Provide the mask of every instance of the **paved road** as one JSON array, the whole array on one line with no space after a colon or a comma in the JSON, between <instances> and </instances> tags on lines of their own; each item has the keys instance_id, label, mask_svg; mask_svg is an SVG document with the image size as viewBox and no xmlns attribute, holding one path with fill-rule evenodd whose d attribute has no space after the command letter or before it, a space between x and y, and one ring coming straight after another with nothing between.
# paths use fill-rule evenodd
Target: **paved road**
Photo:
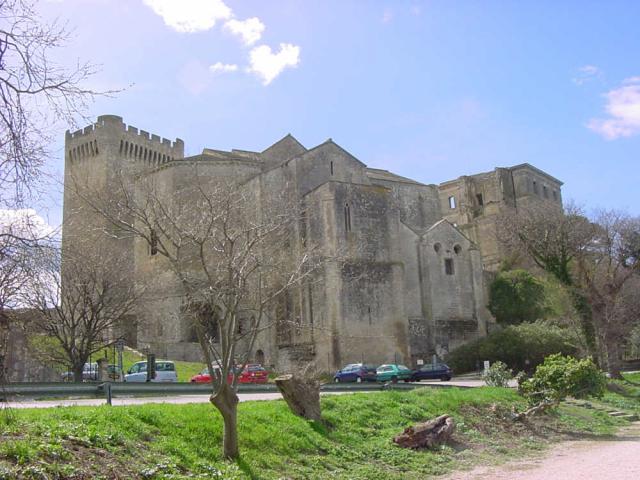
<instances>
[{"instance_id":1,"label":"paved road","mask_svg":"<svg viewBox=\"0 0 640 480\"><path fill-rule=\"evenodd\" d=\"M479 467L467 472L458 472L441 480L606 480L640 480L640 422L636 422L630 426L620 430L614 437L604 440L588 440L563 442L555 446L542 457L509 463L499 467Z\"/></svg>"},{"instance_id":2,"label":"paved road","mask_svg":"<svg viewBox=\"0 0 640 480\"><path fill-rule=\"evenodd\" d=\"M117 406L122 405L138 405L150 403L188 404L193 403L209 403L209 395L197 394L199 395L185 395L146 397L114 397L112 404ZM25 400L9 402L8 406L12 408L46 408L68 406L96 406L105 404L105 400L100 398L81 398L77 399L39 400ZM476 387L485 385L481 380L454 380L449 382L431 381L423 381L419 384L426 385L432 385L438 387L456 386L465 387ZM241 393L239 396L241 401L273 400L282 398L279 393ZM8 405L0 402L0 409ZM331 394L342 393L352 393L350 392L331 392Z\"/></svg>"}]
</instances>

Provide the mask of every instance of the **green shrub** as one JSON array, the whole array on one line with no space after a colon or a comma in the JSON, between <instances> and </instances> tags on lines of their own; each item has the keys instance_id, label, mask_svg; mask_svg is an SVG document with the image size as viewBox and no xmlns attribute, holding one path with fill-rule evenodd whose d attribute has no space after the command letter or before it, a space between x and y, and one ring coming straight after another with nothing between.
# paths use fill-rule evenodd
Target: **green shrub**
<instances>
[{"instance_id":1,"label":"green shrub","mask_svg":"<svg viewBox=\"0 0 640 480\"><path fill-rule=\"evenodd\" d=\"M499 272L490 287L488 307L498 323L506 325L533 321L543 318L545 313L545 289L543 283L526 270L517 269L515 270Z\"/></svg>"},{"instance_id":2,"label":"green shrub","mask_svg":"<svg viewBox=\"0 0 640 480\"><path fill-rule=\"evenodd\" d=\"M483 379L487 386L500 387L508 387L509 382L513 377L512 371L507 367L508 366L499 360L491 365L489 369L483 374Z\"/></svg>"},{"instance_id":3,"label":"green shrub","mask_svg":"<svg viewBox=\"0 0 640 480\"><path fill-rule=\"evenodd\" d=\"M532 372L536 366L543 362L545 357L554 353L561 353L565 355L575 355L577 351L577 343L570 331L541 321L506 327L487 336L464 345L452 351L447 357L447 362L454 372L460 373L479 370L484 360L492 362L501 361L514 371L523 371Z\"/></svg>"},{"instance_id":4,"label":"green shrub","mask_svg":"<svg viewBox=\"0 0 640 480\"><path fill-rule=\"evenodd\" d=\"M538 366L533 377L520 383L519 390L531 404L536 404L544 401L557 403L568 396L583 398L591 396L602 397L606 388L606 378L603 372L595 365L591 359L585 359L579 360L572 357L555 354L547 357L543 363Z\"/></svg>"}]
</instances>

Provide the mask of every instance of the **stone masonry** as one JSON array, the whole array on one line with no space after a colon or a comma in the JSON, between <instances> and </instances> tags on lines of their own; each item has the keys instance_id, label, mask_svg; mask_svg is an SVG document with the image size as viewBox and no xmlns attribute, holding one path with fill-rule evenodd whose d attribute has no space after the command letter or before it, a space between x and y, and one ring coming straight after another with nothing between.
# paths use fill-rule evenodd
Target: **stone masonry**
<instances>
[{"instance_id":1,"label":"stone masonry","mask_svg":"<svg viewBox=\"0 0 640 480\"><path fill-rule=\"evenodd\" d=\"M444 354L463 343L487 334L493 321L486 307L487 273L496 269L501 257L495 235L495 218L503 211L538 201L561 203L561 181L527 164L464 177L438 185L427 185L386 171L369 167L331 140L308 150L289 134L262 152L205 150L201 154L185 158L183 140L170 141L123 123L121 116L103 115L92 126L66 135L63 252L86 247L127 260L129 282L155 281L154 297L143 299L122 332L130 345L139 349L148 347L164 358L200 361L199 349L182 312L180 290L170 271L150 253L144 241L120 236L97 214L91 210L77 193L80 183L101 192L118 192L119 171L131 180L126 187L135 195L135 176L151 176L168 196L179 183L189 181L190 165L197 161L199 172L222 181L240 182L262 202L269 202L272 192L282 192L314 212L302 234L282 247L294 250L303 237L323 246L327 252L347 252L345 262L324 265L320 280L292 295L284 312L273 312L296 320L260 334L251 360L284 369L299 362L315 362L319 369L330 371L350 362L416 364Z\"/></svg>"}]
</instances>

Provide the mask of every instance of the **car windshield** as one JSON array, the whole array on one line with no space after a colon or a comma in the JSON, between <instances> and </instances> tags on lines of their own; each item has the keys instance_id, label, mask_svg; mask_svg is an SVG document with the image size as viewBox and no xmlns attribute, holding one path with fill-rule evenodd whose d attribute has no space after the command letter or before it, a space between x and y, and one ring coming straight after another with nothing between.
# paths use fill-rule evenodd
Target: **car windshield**
<instances>
[{"instance_id":1,"label":"car windshield","mask_svg":"<svg viewBox=\"0 0 640 480\"><path fill-rule=\"evenodd\" d=\"M398 365L398 369L408 370L408 367L407 367L403 365Z\"/></svg>"},{"instance_id":2,"label":"car windshield","mask_svg":"<svg viewBox=\"0 0 640 480\"><path fill-rule=\"evenodd\" d=\"M249 372L254 372L265 371L265 370L262 366L256 365L254 366L249 366L248 369Z\"/></svg>"}]
</instances>

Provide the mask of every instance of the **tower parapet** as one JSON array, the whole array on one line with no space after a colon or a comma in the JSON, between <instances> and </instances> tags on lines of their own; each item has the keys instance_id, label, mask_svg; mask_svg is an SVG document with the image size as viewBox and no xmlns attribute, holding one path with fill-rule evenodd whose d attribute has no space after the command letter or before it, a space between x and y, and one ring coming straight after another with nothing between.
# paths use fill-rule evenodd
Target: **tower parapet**
<instances>
[{"instance_id":1,"label":"tower parapet","mask_svg":"<svg viewBox=\"0 0 640 480\"><path fill-rule=\"evenodd\" d=\"M98 117L97 122L74 132L67 131L65 139L66 149L65 159L73 164L78 163L96 156L108 146L112 154L124 159L130 159L147 166L157 166L170 161L184 158L184 141L178 138L173 141L148 132L124 123L122 117L114 115L103 115Z\"/></svg>"}]
</instances>

